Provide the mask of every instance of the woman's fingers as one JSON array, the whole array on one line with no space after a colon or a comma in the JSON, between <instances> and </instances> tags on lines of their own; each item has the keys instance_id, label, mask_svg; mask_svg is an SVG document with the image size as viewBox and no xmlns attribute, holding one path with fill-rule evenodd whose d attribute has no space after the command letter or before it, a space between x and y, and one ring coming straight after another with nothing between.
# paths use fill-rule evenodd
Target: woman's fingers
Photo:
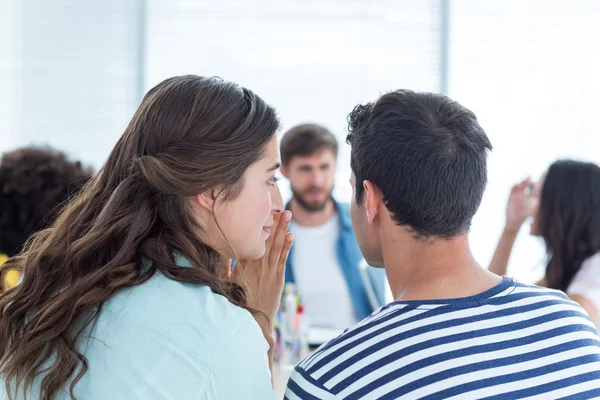
<instances>
[{"instance_id":1,"label":"woman's fingers","mask_svg":"<svg viewBox=\"0 0 600 400\"><path fill-rule=\"evenodd\" d=\"M262 259L263 260L268 260L271 252L272 248L273 241L279 225L281 218L282 213L275 213L274 216L273 224L271 227L271 233L265 242L265 253Z\"/></svg>"},{"instance_id":2,"label":"woman's fingers","mask_svg":"<svg viewBox=\"0 0 600 400\"><path fill-rule=\"evenodd\" d=\"M279 223L273 236L271 248L270 252L267 259L268 265L272 267L276 268L281 255L283 250L286 233L289 227L291 219L291 211L284 211L281 215Z\"/></svg>"},{"instance_id":3,"label":"woman's fingers","mask_svg":"<svg viewBox=\"0 0 600 400\"><path fill-rule=\"evenodd\" d=\"M289 253L293 244L294 237L294 233L289 232L285 236L283 247L280 255L278 264L277 269L279 274L283 275L287 261Z\"/></svg>"}]
</instances>

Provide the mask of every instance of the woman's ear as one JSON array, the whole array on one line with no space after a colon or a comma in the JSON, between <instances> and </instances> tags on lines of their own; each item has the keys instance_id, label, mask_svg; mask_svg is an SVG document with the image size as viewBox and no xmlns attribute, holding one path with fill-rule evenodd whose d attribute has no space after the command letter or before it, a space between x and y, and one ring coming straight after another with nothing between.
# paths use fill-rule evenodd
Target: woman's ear
<instances>
[{"instance_id":1,"label":"woman's ear","mask_svg":"<svg viewBox=\"0 0 600 400\"><path fill-rule=\"evenodd\" d=\"M200 207L202 209L210 212L211 213L213 212L216 201L216 192L213 188L191 197L196 206Z\"/></svg>"}]
</instances>

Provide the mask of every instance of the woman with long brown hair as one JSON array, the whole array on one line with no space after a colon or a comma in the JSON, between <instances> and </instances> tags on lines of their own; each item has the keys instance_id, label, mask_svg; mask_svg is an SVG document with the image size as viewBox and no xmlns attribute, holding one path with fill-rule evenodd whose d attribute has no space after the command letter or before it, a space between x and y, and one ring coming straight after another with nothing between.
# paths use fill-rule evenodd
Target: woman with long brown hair
<instances>
[{"instance_id":1,"label":"woman with long brown hair","mask_svg":"<svg viewBox=\"0 0 600 400\"><path fill-rule=\"evenodd\" d=\"M598 328L600 328L600 167L593 163L571 160L556 160L538 182L533 183L529 178L512 187L507 207L506 224L489 268L493 272L499 275L506 274L510 255L520 229L527 219L531 218L530 234L542 238L546 247L547 262L543 279L538 282L539 285L563 291L574 301L581 305Z\"/></svg>"},{"instance_id":2,"label":"woman with long brown hair","mask_svg":"<svg viewBox=\"0 0 600 400\"><path fill-rule=\"evenodd\" d=\"M61 213L54 224L31 239L22 253L3 264L1 273L15 268L23 273L21 284L0 294L0 374L9 398L55 399L70 398L99 399L266 399L275 397L270 383L269 364L273 345L270 323L277 309L283 284L285 262L293 237L286 233L291 215L284 211L275 175L279 160L275 134L279 126L275 111L251 91L221 79L182 75L165 81L150 90L101 170ZM241 260L231 270L230 259Z\"/></svg>"}]
</instances>

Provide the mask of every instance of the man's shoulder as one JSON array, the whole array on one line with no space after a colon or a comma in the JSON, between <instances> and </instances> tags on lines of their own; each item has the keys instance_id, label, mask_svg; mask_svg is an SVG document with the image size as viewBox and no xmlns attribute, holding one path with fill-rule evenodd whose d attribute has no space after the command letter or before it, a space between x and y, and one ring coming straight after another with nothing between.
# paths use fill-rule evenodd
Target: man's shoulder
<instances>
[{"instance_id":1,"label":"man's shoulder","mask_svg":"<svg viewBox=\"0 0 600 400\"><path fill-rule=\"evenodd\" d=\"M310 375L320 370L337 357L344 357L352 348L369 339L373 339L382 332L381 328L385 329L388 324L392 321L391 315L396 307L393 303L389 305L380 308L361 321L357 324L347 329L337 337L322 345L310 356L298 364L298 369L304 371Z\"/></svg>"},{"instance_id":2,"label":"man's shoulder","mask_svg":"<svg viewBox=\"0 0 600 400\"><path fill-rule=\"evenodd\" d=\"M512 279L513 283L513 289L509 295L512 296L523 297L538 298L542 300L550 298L556 301L562 302L566 304L576 304L562 291L533 284L528 284Z\"/></svg>"},{"instance_id":3,"label":"man's shoulder","mask_svg":"<svg viewBox=\"0 0 600 400\"><path fill-rule=\"evenodd\" d=\"M449 382L458 382L467 377L472 365L483 374L497 374L490 360L502 361L507 374L524 374L536 360L553 357L557 351L564 352L565 363L579 361L573 354L584 352L591 354L585 362L600 363L600 343L594 326L578 305L569 300L562 292L507 280L501 291L485 299L475 298L471 301L443 302L395 302L381 308L359 323L320 348L296 367L299 382L333 390L332 393L347 395L352 392L358 397L368 390L381 390L393 386L408 392L418 389L437 391L443 385L439 382L447 365L457 368L456 376L448 376ZM431 376L417 386L414 382L417 376L429 375L431 369Z\"/></svg>"}]
</instances>

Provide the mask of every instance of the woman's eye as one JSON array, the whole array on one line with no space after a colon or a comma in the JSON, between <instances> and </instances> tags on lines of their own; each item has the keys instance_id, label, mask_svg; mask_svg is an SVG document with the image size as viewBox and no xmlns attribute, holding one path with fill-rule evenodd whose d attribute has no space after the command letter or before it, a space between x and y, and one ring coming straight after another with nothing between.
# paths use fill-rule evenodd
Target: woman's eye
<instances>
[{"instance_id":1,"label":"woman's eye","mask_svg":"<svg viewBox=\"0 0 600 400\"><path fill-rule=\"evenodd\" d=\"M276 182L278 182L280 179L277 177L275 176L271 178L268 182L271 186L275 186Z\"/></svg>"}]
</instances>

